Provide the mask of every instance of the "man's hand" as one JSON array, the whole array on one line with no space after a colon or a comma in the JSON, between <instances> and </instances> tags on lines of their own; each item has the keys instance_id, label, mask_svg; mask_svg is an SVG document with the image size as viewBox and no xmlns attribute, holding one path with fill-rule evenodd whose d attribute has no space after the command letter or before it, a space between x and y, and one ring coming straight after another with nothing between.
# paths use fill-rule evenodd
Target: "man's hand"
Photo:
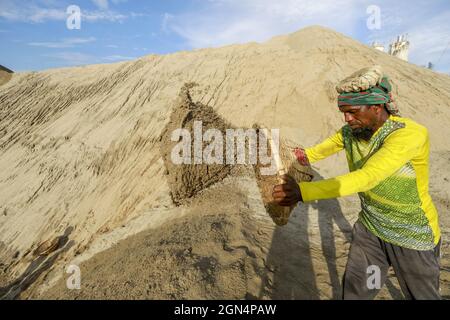
<instances>
[{"instance_id":1,"label":"man's hand","mask_svg":"<svg viewBox=\"0 0 450 320\"><path fill-rule=\"evenodd\" d=\"M305 151L303 148L295 148L293 151L297 159L297 160L301 165L306 166L310 166L309 160Z\"/></svg>"},{"instance_id":2,"label":"man's hand","mask_svg":"<svg viewBox=\"0 0 450 320\"><path fill-rule=\"evenodd\" d=\"M274 202L281 206L293 206L297 204L297 202L302 201L302 197L298 183L291 177L288 175L284 175L280 177L284 180L284 184L276 185L273 189L272 197L273 195Z\"/></svg>"}]
</instances>

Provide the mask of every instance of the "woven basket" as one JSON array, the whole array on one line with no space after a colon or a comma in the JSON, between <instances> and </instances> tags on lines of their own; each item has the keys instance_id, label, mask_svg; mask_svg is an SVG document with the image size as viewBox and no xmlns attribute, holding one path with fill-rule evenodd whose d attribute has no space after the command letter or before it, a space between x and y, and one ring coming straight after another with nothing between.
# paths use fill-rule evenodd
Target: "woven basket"
<instances>
[{"instance_id":1,"label":"woven basket","mask_svg":"<svg viewBox=\"0 0 450 320\"><path fill-rule=\"evenodd\" d=\"M273 202L272 194L274 186L283 183L280 176L287 173L297 181L311 181L313 176L312 169L308 166L304 166L299 163L294 153L294 149L300 147L288 139L280 139L279 148L279 158L280 162L277 167L277 174L271 175L262 175L260 171L261 167L267 167L258 163L255 167L255 173L257 178L257 182L262 198L265 207L267 212L274 222L276 224L280 226L287 224L291 213L295 207L286 207L280 206ZM269 143L268 150L268 154L272 154L272 144Z\"/></svg>"}]
</instances>

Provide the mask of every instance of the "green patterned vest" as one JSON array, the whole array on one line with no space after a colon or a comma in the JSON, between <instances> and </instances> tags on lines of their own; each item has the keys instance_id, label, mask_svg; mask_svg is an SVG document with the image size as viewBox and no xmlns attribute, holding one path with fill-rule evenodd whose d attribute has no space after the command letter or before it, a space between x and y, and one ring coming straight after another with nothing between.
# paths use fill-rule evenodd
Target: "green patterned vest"
<instances>
[{"instance_id":1,"label":"green patterned vest","mask_svg":"<svg viewBox=\"0 0 450 320\"><path fill-rule=\"evenodd\" d=\"M420 250L430 250L434 248L433 233L428 220L422 208L416 181L416 173L411 162L407 162L404 166L369 191L359 193L362 209L359 215L359 221L376 236L385 241L402 247ZM350 172L360 169L371 156L381 148L385 139L393 132L404 127L404 123L388 119L378 131L369 141L359 140L352 135L351 128L347 125L342 128L343 141Z\"/></svg>"}]
</instances>

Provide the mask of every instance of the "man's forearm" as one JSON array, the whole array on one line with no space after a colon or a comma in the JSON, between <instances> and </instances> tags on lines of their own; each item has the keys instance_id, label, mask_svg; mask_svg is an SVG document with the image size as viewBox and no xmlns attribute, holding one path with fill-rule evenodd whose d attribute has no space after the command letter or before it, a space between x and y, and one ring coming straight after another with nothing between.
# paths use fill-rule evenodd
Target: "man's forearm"
<instances>
[{"instance_id":1,"label":"man's forearm","mask_svg":"<svg viewBox=\"0 0 450 320\"><path fill-rule=\"evenodd\" d=\"M341 131L339 131L332 136L331 136L322 142L312 147L305 149L305 153L310 164L328 157L342 150L343 148L343 141Z\"/></svg>"}]
</instances>

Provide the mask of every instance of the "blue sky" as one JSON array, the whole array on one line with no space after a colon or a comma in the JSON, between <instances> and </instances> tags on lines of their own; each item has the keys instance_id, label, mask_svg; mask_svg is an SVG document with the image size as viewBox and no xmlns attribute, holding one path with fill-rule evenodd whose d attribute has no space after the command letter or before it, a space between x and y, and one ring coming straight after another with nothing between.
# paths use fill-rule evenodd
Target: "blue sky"
<instances>
[{"instance_id":1,"label":"blue sky","mask_svg":"<svg viewBox=\"0 0 450 320\"><path fill-rule=\"evenodd\" d=\"M367 44L375 40L386 45L399 34L407 34L411 43L410 62L424 66L431 60L437 71L450 73L450 0L400 0L395 2L386 0L241 0L168 0L154 1L132 0L0 0L0 64L17 71L34 70L97 63L108 63L132 59L149 54L163 54L177 51L255 41L262 42L276 35L290 33L309 25L321 25L329 27ZM66 22L69 15L65 12L70 5L77 5L81 11L81 29L67 29ZM373 5L380 9L380 28L370 30L367 26L367 20L371 17L366 8Z\"/></svg>"}]
</instances>

